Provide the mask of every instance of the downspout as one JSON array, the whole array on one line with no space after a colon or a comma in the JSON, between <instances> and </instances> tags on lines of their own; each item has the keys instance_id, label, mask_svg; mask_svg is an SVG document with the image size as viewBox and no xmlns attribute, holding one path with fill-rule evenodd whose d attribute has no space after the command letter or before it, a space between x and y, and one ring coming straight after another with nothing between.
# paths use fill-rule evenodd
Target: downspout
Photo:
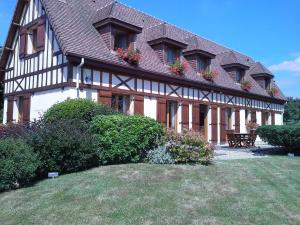
<instances>
[{"instance_id":1,"label":"downspout","mask_svg":"<svg viewBox=\"0 0 300 225\"><path fill-rule=\"evenodd\" d=\"M79 98L80 89L79 86L79 81L80 71L82 67L83 67L85 62L84 57L83 59L82 57L81 62L77 67L76 80L76 81L77 98Z\"/></svg>"}]
</instances>

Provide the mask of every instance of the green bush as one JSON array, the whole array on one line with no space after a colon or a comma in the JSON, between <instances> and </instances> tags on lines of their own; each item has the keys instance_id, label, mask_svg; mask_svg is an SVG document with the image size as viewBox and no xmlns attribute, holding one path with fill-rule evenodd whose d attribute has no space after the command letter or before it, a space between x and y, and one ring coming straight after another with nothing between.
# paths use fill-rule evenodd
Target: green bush
<instances>
[{"instance_id":1,"label":"green bush","mask_svg":"<svg viewBox=\"0 0 300 225\"><path fill-rule=\"evenodd\" d=\"M98 165L99 160L98 160L95 149L94 139L86 122L79 120L60 120L50 123L46 123L27 137L28 144L33 147L34 151L38 154L41 159L41 165L39 169L39 175L44 176L49 172L54 171L61 173L67 173L79 171Z\"/></svg>"},{"instance_id":2,"label":"green bush","mask_svg":"<svg viewBox=\"0 0 300 225\"><path fill-rule=\"evenodd\" d=\"M166 145L167 151L171 153L175 159L175 163L190 163L188 162L197 163L201 163L206 164L212 159L213 155L213 150L200 134L195 132L185 130L180 134L172 131L168 131L166 137L167 144Z\"/></svg>"},{"instance_id":3,"label":"green bush","mask_svg":"<svg viewBox=\"0 0 300 225\"><path fill-rule=\"evenodd\" d=\"M173 157L169 151L168 153L166 146L161 146L153 150L149 151L148 155L147 156L147 161L151 164L173 164L175 163L175 159Z\"/></svg>"},{"instance_id":4,"label":"green bush","mask_svg":"<svg viewBox=\"0 0 300 225\"><path fill-rule=\"evenodd\" d=\"M164 130L162 126L154 120L146 117L140 116L113 115L109 116L96 116L91 123L91 129L97 139L98 151L98 155L102 164L113 164L124 163L137 162L146 157L148 151L157 147L164 132Z\"/></svg>"},{"instance_id":5,"label":"green bush","mask_svg":"<svg viewBox=\"0 0 300 225\"><path fill-rule=\"evenodd\" d=\"M37 156L38 155L34 153L32 148L20 139L5 139L0 141L0 191L2 191L17 188L26 184L28 184L35 175L36 170L39 165L39 161Z\"/></svg>"},{"instance_id":6,"label":"green bush","mask_svg":"<svg viewBox=\"0 0 300 225\"><path fill-rule=\"evenodd\" d=\"M50 122L63 119L68 120L74 119L83 120L87 122L90 122L94 116L99 115L109 115L117 113L112 109L109 107L105 105L101 105L91 100L85 99L68 99L64 101L56 104L49 108L44 115L44 119L49 122Z\"/></svg>"},{"instance_id":7,"label":"green bush","mask_svg":"<svg viewBox=\"0 0 300 225\"><path fill-rule=\"evenodd\" d=\"M257 129L257 133L262 140L269 143L270 145L277 146L283 146L283 147L299 149L300 147L300 125L290 125L278 126L272 125L274 126L262 126Z\"/></svg>"}]
</instances>

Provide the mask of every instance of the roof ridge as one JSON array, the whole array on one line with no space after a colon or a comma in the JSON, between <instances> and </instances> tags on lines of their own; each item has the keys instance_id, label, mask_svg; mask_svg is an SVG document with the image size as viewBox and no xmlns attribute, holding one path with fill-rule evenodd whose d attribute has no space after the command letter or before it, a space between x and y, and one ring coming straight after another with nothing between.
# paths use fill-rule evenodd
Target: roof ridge
<instances>
[{"instance_id":1,"label":"roof ridge","mask_svg":"<svg viewBox=\"0 0 300 225\"><path fill-rule=\"evenodd\" d=\"M114 0L116 1L113 1L101 7L96 10L97 12L113 4L118 3L118 1Z\"/></svg>"}]
</instances>

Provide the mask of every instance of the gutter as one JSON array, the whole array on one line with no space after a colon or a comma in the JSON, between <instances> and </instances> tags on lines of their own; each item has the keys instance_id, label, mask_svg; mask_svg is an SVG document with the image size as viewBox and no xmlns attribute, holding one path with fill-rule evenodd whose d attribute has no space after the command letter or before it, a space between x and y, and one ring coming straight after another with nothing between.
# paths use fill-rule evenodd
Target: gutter
<instances>
[{"instance_id":1,"label":"gutter","mask_svg":"<svg viewBox=\"0 0 300 225\"><path fill-rule=\"evenodd\" d=\"M83 58L81 58L81 63L77 66L76 81L77 98L79 98L80 89L79 86L79 81L80 69L84 66L85 62L85 59Z\"/></svg>"}]
</instances>

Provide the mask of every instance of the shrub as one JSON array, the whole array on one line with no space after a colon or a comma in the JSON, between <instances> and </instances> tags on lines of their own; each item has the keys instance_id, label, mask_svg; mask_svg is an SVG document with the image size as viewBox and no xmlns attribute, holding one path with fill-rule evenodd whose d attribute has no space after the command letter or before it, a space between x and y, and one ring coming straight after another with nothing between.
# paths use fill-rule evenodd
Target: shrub
<instances>
[{"instance_id":1,"label":"shrub","mask_svg":"<svg viewBox=\"0 0 300 225\"><path fill-rule=\"evenodd\" d=\"M166 146L161 146L153 150L149 151L148 155L147 156L147 161L152 164L174 164L175 162L175 160L171 154L167 151Z\"/></svg>"},{"instance_id":2,"label":"shrub","mask_svg":"<svg viewBox=\"0 0 300 225\"><path fill-rule=\"evenodd\" d=\"M87 122L90 122L94 116L99 115L110 115L116 113L114 110L107 106L103 105L101 105L91 100L85 99L68 99L64 101L56 104L51 107L47 111L44 115L45 120L49 122L58 120L62 119L69 120L76 119L83 120Z\"/></svg>"},{"instance_id":3,"label":"shrub","mask_svg":"<svg viewBox=\"0 0 300 225\"><path fill-rule=\"evenodd\" d=\"M41 121L39 121L41 120L29 123L17 124L11 123L4 125L0 125L0 139L15 138L21 138L30 133L34 132L40 125Z\"/></svg>"},{"instance_id":4,"label":"shrub","mask_svg":"<svg viewBox=\"0 0 300 225\"><path fill-rule=\"evenodd\" d=\"M274 126L262 126L257 129L257 133L263 141L267 142L271 145L276 146L281 146L291 148L300 148L300 125L290 125L278 126L272 125Z\"/></svg>"},{"instance_id":5,"label":"shrub","mask_svg":"<svg viewBox=\"0 0 300 225\"><path fill-rule=\"evenodd\" d=\"M164 132L163 127L153 119L141 116L128 116L119 114L121 115L99 116L95 117L91 124L91 129L97 139L98 155L102 164L112 164L123 163L138 162L146 156L148 151L157 147Z\"/></svg>"},{"instance_id":6,"label":"shrub","mask_svg":"<svg viewBox=\"0 0 300 225\"><path fill-rule=\"evenodd\" d=\"M0 140L0 191L2 191L17 188L26 184L28 184L35 175L36 170L39 165L39 161L37 155L34 153L32 148L20 139L6 139L4 140Z\"/></svg>"},{"instance_id":7,"label":"shrub","mask_svg":"<svg viewBox=\"0 0 300 225\"><path fill-rule=\"evenodd\" d=\"M39 169L39 175L45 176L48 172L53 171L61 173L68 173L83 170L98 165L98 160L96 156L95 149L94 140L88 126L84 121L76 120L59 120L51 123L46 123L29 136L27 138L28 143L32 146L35 152L39 154L42 163Z\"/></svg>"},{"instance_id":8,"label":"shrub","mask_svg":"<svg viewBox=\"0 0 300 225\"><path fill-rule=\"evenodd\" d=\"M203 164L207 163L212 159L213 155L213 150L199 133L184 130L181 134L172 131L168 131L166 136L167 146L166 144L167 149L174 157L176 163L186 163L190 162L194 163L198 162Z\"/></svg>"}]
</instances>

